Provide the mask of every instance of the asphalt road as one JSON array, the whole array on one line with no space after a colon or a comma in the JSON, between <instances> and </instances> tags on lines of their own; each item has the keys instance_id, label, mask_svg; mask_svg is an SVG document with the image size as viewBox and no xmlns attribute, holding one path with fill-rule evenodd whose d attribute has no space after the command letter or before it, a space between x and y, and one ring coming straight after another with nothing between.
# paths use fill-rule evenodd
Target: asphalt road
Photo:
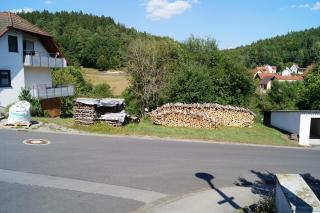
<instances>
[{"instance_id":1,"label":"asphalt road","mask_svg":"<svg viewBox=\"0 0 320 213\"><path fill-rule=\"evenodd\" d=\"M4 130L0 130L0 209L1 213L67 212L118 212L123 213L132 211L147 203L168 195L177 195L210 188L208 184L196 177L195 174L201 172L210 174L214 176L213 184L217 187L233 186L240 176L250 180L260 179L251 170L259 172L286 173L309 173L316 178L320 178L320 151L307 149L275 148L237 145L182 142L154 139L148 139L124 137L109 137L74 135L57 134ZM49 139L52 144L45 146L29 146L22 143L23 139Z\"/></svg>"}]
</instances>

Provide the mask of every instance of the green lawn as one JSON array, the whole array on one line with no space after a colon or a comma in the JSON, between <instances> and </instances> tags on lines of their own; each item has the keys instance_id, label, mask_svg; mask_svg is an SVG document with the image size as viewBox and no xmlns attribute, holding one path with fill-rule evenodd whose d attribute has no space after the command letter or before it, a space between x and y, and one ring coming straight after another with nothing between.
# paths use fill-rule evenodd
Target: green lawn
<instances>
[{"instance_id":1,"label":"green lawn","mask_svg":"<svg viewBox=\"0 0 320 213\"><path fill-rule=\"evenodd\" d=\"M201 129L179 128L174 128L154 125L147 119L143 120L138 124L131 124L121 127L114 127L101 123L90 126L83 126L75 125L72 118L62 119L64 118L35 118L34 120L40 121L46 123L53 123L70 128L93 133L121 135L148 136L155 136L163 138L190 139L209 140L216 141L233 142L255 144L277 145L286 146L298 146L284 137L286 136L274 129L266 127L261 124L256 124L250 128L222 127L214 130L210 129Z\"/></svg>"}]
</instances>

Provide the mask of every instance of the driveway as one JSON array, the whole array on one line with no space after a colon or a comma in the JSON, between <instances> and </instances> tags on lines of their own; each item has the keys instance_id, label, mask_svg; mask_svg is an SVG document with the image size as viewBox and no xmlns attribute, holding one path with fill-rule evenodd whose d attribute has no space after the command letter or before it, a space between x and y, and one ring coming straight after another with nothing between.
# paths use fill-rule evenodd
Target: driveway
<instances>
[{"instance_id":1,"label":"driveway","mask_svg":"<svg viewBox=\"0 0 320 213\"><path fill-rule=\"evenodd\" d=\"M144 139L125 137L109 137L74 135L4 130L0 130L0 212L21 212L25 213L44 212L116 212L123 213L133 211L149 203L164 199L168 196L180 196L187 194L210 189L210 185L195 175L199 173L207 173L213 177L212 182L216 188L234 187L236 182L241 180L252 181L261 179L264 174L275 173L310 173L314 178L320 179L320 150L284 148L274 148L238 145L182 142L154 139ZM50 140L52 144L44 146L29 146L22 143L22 141L29 138Z\"/></svg>"}]
</instances>

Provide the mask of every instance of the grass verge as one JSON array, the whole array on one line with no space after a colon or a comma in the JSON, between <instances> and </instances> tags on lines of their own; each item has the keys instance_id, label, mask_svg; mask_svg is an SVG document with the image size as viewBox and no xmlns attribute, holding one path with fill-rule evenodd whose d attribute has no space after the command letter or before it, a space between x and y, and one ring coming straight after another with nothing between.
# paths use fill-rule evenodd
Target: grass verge
<instances>
[{"instance_id":1,"label":"grass verge","mask_svg":"<svg viewBox=\"0 0 320 213\"><path fill-rule=\"evenodd\" d=\"M232 142L267 145L290 146L298 146L284 137L285 135L274 129L266 127L261 124L256 124L250 128L224 127L220 127L214 130L208 129L175 128L153 125L149 119L142 120L139 124L131 124L121 127L114 127L101 123L90 126L83 126L75 125L73 118L35 118L34 120L40 121L44 123L54 123L66 127L74 129L92 133L120 135L147 136L154 136L164 138L189 139L199 140Z\"/></svg>"}]
</instances>

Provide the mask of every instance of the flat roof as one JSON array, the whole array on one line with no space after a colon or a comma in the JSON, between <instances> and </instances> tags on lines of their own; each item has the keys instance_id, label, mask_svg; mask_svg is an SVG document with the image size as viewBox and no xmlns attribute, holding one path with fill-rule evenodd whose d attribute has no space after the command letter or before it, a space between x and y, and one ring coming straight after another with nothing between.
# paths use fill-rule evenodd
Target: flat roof
<instances>
[{"instance_id":1,"label":"flat roof","mask_svg":"<svg viewBox=\"0 0 320 213\"><path fill-rule=\"evenodd\" d=\"M294 112L309 113L320 113L320 110L272 110L269 112Z\"/></svg>"}]
</instances>

